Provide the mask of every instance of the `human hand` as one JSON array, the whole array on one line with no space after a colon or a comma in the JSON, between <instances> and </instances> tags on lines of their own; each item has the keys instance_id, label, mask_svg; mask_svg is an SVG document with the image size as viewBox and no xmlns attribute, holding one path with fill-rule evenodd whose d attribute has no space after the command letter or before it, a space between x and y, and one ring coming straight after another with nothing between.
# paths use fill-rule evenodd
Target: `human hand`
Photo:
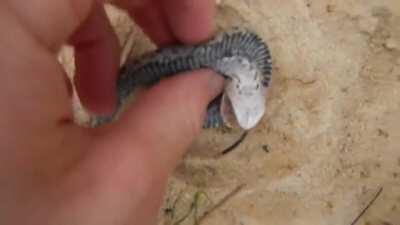
<instances>
[{"instance_id":1,"label":"human hand","mask_svg":"<svg viewBox=\"0 0 400 225\"><path fill-rule=\"evenodd\" d=\"M90 111L100 114L112 112L115 104L115 82L119 59L119 53L117 41L100 2L93 0L7 0L0 3L0 27L3 32L0 36L0 71L2 80L0 87L0 224L86 224L155 224L168 176L200 129L207 104L222 89L222 78L207 70L198 71L168 79L141 94L140 98L125 112L118 122L99 129L88 129L76 126L72 121L71 92L64 72L56 57L61 45L68 42L75 47L77 72L75 83L83 103ZM115 3L126 9L150 37L161 46L176 40L193 43L207 39L212 32L213 0L120 0Z\"/></svg>"}]
</instances>

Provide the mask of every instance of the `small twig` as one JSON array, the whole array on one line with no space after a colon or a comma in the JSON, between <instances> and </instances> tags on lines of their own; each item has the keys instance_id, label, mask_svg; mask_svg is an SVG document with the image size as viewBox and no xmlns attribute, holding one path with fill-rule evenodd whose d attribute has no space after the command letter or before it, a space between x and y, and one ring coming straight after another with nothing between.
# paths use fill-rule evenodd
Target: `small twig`
<instances>
[{"instance_id":1,"label":"small twig","mask_svg":"<svg viewBox=\"0 0 400 225\"><path fill-rule=\"evenodd\" d=\"M203 214L199 219L198 221L198 225L199 225L210 215L222 206L229 200L235 196L238 193L242 190L245 185L246 184L242 184L236 187L236 188L226 195L217 203L210 209Z\"/></svg>"},{"instance_id":2,"label":"small twig","mask_svg":"<svg viewBox=\"0 0 400 225\"><path fill-rule=\"evenodd\" d=\"M239 146L244 140L247 137L248 133L246 130L239 138L238 140L234 142L231 146L228 147L219 154L221 155L225 155L229 153Z\"/></svg>"},{"instance_id":3,"label":"small twig","mask_svg":"<svg viewBox=\"0 0 400 225\"><path fill-rule=\"evenodd\" d=\"M379 187L379 189L375 195L362 211L360 213L353 221L350 225L355 225L366 212L377 199L379 197L383 190L382 186L380 189Z\"/></svg>"}]
</instances>

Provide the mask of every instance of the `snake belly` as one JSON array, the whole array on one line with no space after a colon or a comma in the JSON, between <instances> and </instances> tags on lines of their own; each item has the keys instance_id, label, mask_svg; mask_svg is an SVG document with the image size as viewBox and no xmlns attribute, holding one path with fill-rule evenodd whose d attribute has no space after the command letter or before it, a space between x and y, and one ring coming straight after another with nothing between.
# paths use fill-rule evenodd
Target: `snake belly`
<instances>
[{"instance_id":1,"label":"snake belly","mask_svg":"<svg viewBox=\"0 0 400 225\"><path fill-rule=\"evenodd\" d=\"M182 72L190 71L204 68L208 68L213 70L228 80L235 80L232 76L232 68L245 68L240 63L245 62L252 65L253 70L261 76L257 81L257 88L260 86L266 89L270 85L272 65L270 52L265 42L256 34L247 30L237 28L220 33L208 42L192 46L188 45L179 45L162 48L138 58L126 64L121 69L117 81L117 94L118 98L116 111L112 116L92 117L91 122L91 126L98 126L113 121L129 96L138 88L151 86L157 83L161 80ZM222 94L211 102L208 106L203 128L216 128L226 125L221 107L224 101ZM239 90L238 94L242 94L242 90ZM235 85L239 87L240 81Z\"/></svg>"}]
</instances>

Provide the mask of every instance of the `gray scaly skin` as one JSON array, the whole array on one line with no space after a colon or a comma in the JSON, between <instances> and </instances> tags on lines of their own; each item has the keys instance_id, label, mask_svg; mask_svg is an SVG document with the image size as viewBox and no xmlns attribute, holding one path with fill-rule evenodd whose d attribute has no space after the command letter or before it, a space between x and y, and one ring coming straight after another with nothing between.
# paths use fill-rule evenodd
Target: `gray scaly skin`
<instances>
[{"instance_id":1,"label":"gray scaly skin","mask_svg":"<svg viewBox=\"0 0 400 225\"><path fill-rule=\"evenodd\" d=\"M231 79L227 74L226 70L232 66L225 64L230 62L223 59L234 58L240 60L246 60L254 64L256 68L262 75L261 86L268 87L271 77L271 58L269 50L267 46L260 37L253 33L246 30L234 28L230 31L219 34L213 39L205 43L193 46L180 45L160 49L123 66L117 81L118 103L118 109L123 105L129 95L138 87L148 87L155 84L160 80L179 73L204 68L212 69L223 76L227 79ZM203 128L216 128L225 125L220 110L222 96L220 95L209 104ZM114 115L106 117L94 117L91 122L92 126L98 126L102 124L110 122L115 119L116 112Z\"/></svg>"}]
</instances>

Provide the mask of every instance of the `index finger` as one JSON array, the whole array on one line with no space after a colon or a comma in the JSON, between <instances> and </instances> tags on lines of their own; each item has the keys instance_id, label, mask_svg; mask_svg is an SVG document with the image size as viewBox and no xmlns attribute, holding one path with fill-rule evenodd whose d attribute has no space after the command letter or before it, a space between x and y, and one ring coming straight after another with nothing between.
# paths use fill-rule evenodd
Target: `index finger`
<instances>
[{"instance_id":1,"label":"index finger","mask_svg":"<svg viewBox=\"0 0 400 225\"><path fill-rule=\"evenodd\" d=\"M175 41L179 41L184 43L191 44L206 40L211 35L213 28L212 24L213 22L215 0L115 0L112 2L125 9L143 30L157 45L165 45Z\"/></svg>"},{"instance_id":2,"label":"index finger","mask_svg":"<svg viewBox=\"0 0 400 225\"><path fill-rule=\"evenodd\" d=\"M174 36L170 29L169 25L166 21L164 11L161 4L159 0L113 0L112 3L125 10L126 10L131 17L142 29L149 37L153 42L159 46L167 45L172 43L176 41Z\"/></svg>"},{"instance_id":3,"label":"index finger","mask_svg":"<svg viewBox=\"0 0 400 225\"><path fill-rule=\"evenodd\" d=\"M191 44L203 41L209 38L212 33L213 29L213 19L215 11L215 0L159 0L162 2L165 15L168 23L172 32L177 39L182 42L186 43Z\"/></svg>"}]
</instances>

